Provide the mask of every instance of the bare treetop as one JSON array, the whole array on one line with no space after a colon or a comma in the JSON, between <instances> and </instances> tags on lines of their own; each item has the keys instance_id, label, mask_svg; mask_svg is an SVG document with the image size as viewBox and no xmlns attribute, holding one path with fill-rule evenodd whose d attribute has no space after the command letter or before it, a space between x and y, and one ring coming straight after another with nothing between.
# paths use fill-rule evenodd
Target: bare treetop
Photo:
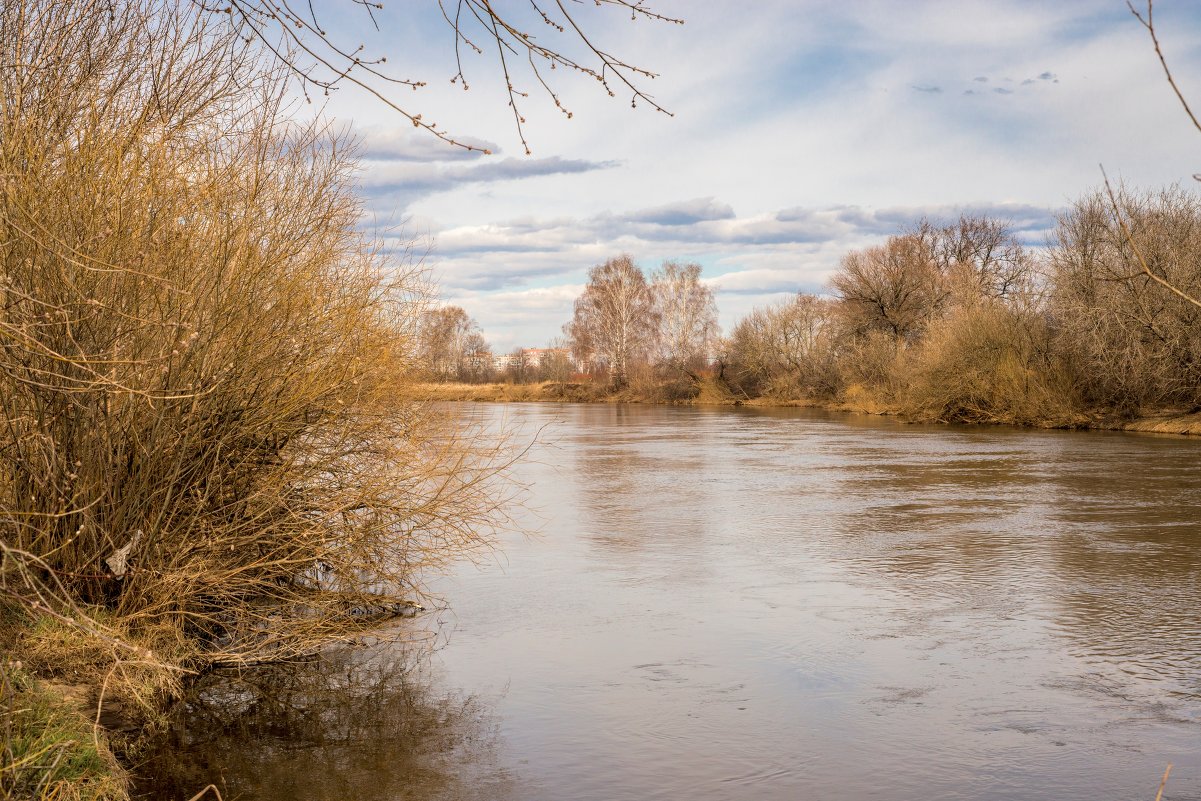
<instances>
[{"instance_id":1,"label":"bare treetop","mask_svg":"<svg viewBox=\"0 0 1201 801\"><path fill-rule=\"evenodd\" d=\"M568 119L573 115L546 73L562 69L596 80L610 97L627 92L634 107L641 101L661 112L671 114L640 87L640 82L658 77L654 72L630 62L597 41L569 8L583 0L512 0L506 3L493 0L437 0L440 11L453 33L457 71L450 83L469 89L463 58L465 54L493 55L505 81L506 93L519 139L527 155L531 153L525 133L526 120L519 105L530 96L529 88L520 84L515 68L519 61L529 63L528 80L539 87ZM349 48L333 39L310 0L301 5L284 0L191 0L203 12L227 15L234 30L247 42L257 42L271 58L285 65L299 81L307 99L313 89L327 95L344 83L358 86L420 128L452 145L469 150L489 151L461 140L425 117L410 104L400 101L394 91L403 88L417 90L428 85L427 79L403 77L391 70L385 54L366 54L364 44ZM599 7L611 7L630 14L630 18L677 24L684 21L659 13L640 0L592 0ZM377 14L384 4L370 0L341 0L363 14L364 23L379 29ZM539 26L532 31L524 22ZM582 55L570 55L574 48Z\"/></svg>"}]
</instances>

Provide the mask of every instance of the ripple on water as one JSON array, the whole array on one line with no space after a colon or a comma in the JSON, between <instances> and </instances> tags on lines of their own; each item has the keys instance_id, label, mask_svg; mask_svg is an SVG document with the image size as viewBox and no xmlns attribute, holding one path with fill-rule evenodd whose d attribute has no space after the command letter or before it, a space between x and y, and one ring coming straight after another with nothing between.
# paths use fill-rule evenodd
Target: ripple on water
<instances>
[{"instance_id":1,"label":"ripple on water","mask_svg":"<svg viewBox=\"0 0 1201 801\"><path fill-rule=\"evenodd\" d=\"M462 569L437 587L452 603L460 626L424 674L409 674L407 694L378 689L376 706L346 705L331 722L348 734L337 754L303 742L308 765L328 760L345 797L516 801L658 799L984 799L1004 801L1151 797L1166 762L1174 762L1170 798L1201 796L1201 442L1120 435L917 426L803 410L709 409L599 406L506 406L502 411L531 431L554 420L556 447L537 446L517 477L531 482L530 513L542 536L509 540L505 571ZM230 755L258 753L252 770L265 777L299 765L230 727L189 758L229 777L248 766ZM288 799L297 786L254 781L256 798ZM274 731L303 725L302 717L285 716ZM398 737L417 722L427 726L420 737ZM385 760L371 742L385 742L396 753Z\"/></svg>"}]
</instances>

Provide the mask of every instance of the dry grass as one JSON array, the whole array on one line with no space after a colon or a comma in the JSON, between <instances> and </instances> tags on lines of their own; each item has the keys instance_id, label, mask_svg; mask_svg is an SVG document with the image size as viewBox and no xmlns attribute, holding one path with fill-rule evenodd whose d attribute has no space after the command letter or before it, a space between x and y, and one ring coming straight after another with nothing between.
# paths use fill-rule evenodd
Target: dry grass
<instances>
[{"instance_id":1,"label":"dry grass","mask_svg":"<svg viewBox=\"0 0 1201 801\"><path fill-rule=\"evenodd\" d=\"M1162 412L1152 413L1132 421L1122 421L1114 427L1124 430L1152 433L1157 433L1183 435L1201 435L1201 412L1186 412L1182 410L1171 412Z\"/></svg>"},{"instance_id":2,"label":"dry grass","mask_svg":"<svg viewBox=\"0 0 1201 801\"><path fill-rule=\"evenodd\" d=\"M456 383L429 383L415 385L406 390L411 397L430 402L472 401L477 402L589 402L610 400L612 396L599 384L588 382L565 382L545 381L534 383L492 383L478 384Z\"/></svg>"}]
</instances>

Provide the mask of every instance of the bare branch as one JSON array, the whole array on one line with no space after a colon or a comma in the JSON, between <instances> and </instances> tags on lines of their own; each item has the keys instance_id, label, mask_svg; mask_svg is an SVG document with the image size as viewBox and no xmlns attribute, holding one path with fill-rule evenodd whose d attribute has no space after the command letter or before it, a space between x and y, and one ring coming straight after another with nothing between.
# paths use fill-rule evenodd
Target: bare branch
<instances>
[{"instance_id":1,"label":"bare branch","mask_svg":"<svg viewBox=\"0 0 1201 801\"><path fill-rule=\"evenodd\" d=\"M560 94L548 81L539 66L560 67L599 82L606 93L615 97L614 80L629 92L632 107L642 100L660 112L672 114L639 87L639 81L655 79L656 73L626 61L596 43L561 0L555 0L558 19L536 0L515 3L512 9L501 10L493 0L456 0L453 15L447 5L448 0L437 0L440 13L453 32L456 71L450 82L468 88L462 46L481 56L485 49L466 28L469 22L480 29L482 39L491 39L496 49L497 64L505 80L505 90L521 145L529 153L522 114L516 100L529 96L515 88L509 57L523 54L535 78L555 106L570 119L573 115L564 106ZM391 87L407 87L417 90L429 85L426 80L398 77L385 69L386 57L365 55L363 44L351 49L338 44L320 24L310 0L303 14L287 0L191 0L194 8L205 14L227 19L232 30L245 41L255 43L270 60L286 69L299 83L308 101L310 88L327 95L345 83L364 90L417 127L454 146L469 150L480 150L427 121L409 104L398 101L387 89ZM599 0L595 5L628 11L631 18L679 25L684 21L653 11L640 0ZM565 37L559 45L545 45L518 23L519 10L523 6L556 35ZM383 6L370 0L350 0L365 10L371 26L379 28L375 12ZM567 53L575 44L583 47L584 61Z\"/></svg>"}]
</instances>

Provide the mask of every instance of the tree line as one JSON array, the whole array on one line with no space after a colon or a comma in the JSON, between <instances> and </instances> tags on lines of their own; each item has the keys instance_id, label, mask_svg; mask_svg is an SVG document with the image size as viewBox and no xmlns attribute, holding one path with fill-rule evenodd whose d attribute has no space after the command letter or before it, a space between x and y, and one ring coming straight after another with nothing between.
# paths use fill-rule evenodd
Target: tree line
<instances>
[{"instance_id":1,"label":"tree line","mask_svg":"<svg viewBox=\"0 0 1201 801\"><path fill-rule=\"evenodd\" d=\"M1002 220L966 215L946 226L923 221L876 246L846 254L832 278L829 297L801 294L782 304L757 310L735 326L720 357L733 387L744 394L812 398L888 408L925 420L1084 425L1097 415L1129 417L1166 407L1196 410L1201 397L1201 308L1161 286L1139 266L1146 259L1152 271L1193 296L1201 286L1201 206L1196 195L1176 187L1158 191L1122 191L1111 201L1103 190L1086 194L1060 215L1048 246L1037 251L1022 246Z\"/></svg>"},{"instance_id":2,"label":"tree line","mask_svg":"<svg viewBox=\"0 0 1201 801\"><path fill-rule=\"evenodd\" d=\"M418 337L427 379L484 382L498 379L518 382L565 381L582 376L605 383L612 389L625 389L635 373L642 379L648 369L699 381L721 339L714 292L700 280L702 269L699 264L668 261L648 277L629 255L622 255L591 268L585 292L575 301L573 319L563 327L563 337L553 339L548 348L516 348L508 354L494 356L476 321L459 306L445 306L424 312Z\"/></svg>"},{"instance_id":3,"label":"tree line","mask_svg":"<svg viewBox=\"0 0 1201 801\"><path fill-rule=\"evenodd\" d=\"M821 295L802 292L782 302L753 310L722 337L713 292L702 280L700 265L668 261L648 276L627 254L592 267L559 344L571 353L570 373L614 391L664 401L698 396L706 382L735 398L797 399L891 410L929 420L1083 425L1097 415L1128 417L1164 407L1196 410L1201 401L1201 308L1188 299L1201 293L1201 204L1196 195L1176 187L1156 191L1089 192L1060 215L1046 248L1024 246L1005 221L967 213L948 223L923 219L876 245L845 254ZM529 371L523 380L565 380L562 364L556 373ZM460 308L452 316L479 331Z\"/></svg>"}]
</instances>

